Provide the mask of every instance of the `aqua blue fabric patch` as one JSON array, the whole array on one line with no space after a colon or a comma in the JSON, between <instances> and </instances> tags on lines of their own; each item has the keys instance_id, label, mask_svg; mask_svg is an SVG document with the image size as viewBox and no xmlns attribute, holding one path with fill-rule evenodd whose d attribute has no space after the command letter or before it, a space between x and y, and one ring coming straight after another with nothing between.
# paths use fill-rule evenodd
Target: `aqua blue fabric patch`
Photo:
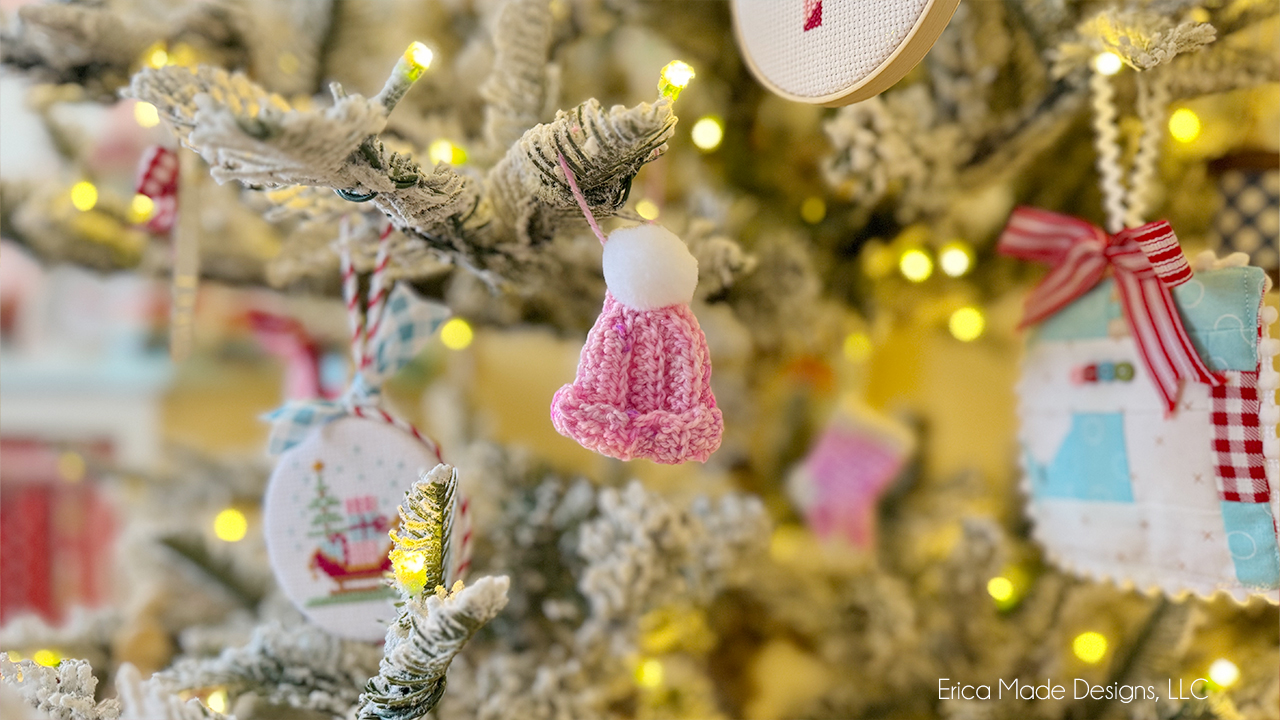
<instances>
[{"instance_id":1,"label":"aqua blue fabric patch","mask_svg":"<svg viewBox=\"0 0 1280 720\"><path fill-rule=\"evenodd\" d=\"M1108 325L1111 320L1122 317L1122 311L1119 303L1112 298L1113 282L1110 278L1106 278L1093 288L1051 317L1039 324L1033 340L1066 340L1104 338L1108 337Z\"/></svg>"},{"instance_id":2,"label":"aqua blue fabric patch","mask_svg":"<svg viewBox=\"0 0 1280 720\"><path fill-rule=\"evenodd\" d=\"M1213 370L1251 371L1257 369L1258 313L1265 282L1265 272L1259 267L1233 267L1198 273L1190 280L1172 291L1190 338L1198 353Z\"/></svg>"},{"instance_id":3,"label":"aqua blue fabric patch","mask_svg":"<svg viewBox=\"0 0 1280 720\"><path fill-rule=\"evenodd\" d=\"M1237 578L1245 586L1261 590L1275 589L1280 586L1280 557L1274 523L1267 503L1249 503L1222 501L1221 507L1228 548L1232 557Z\"/></svg>"},{"instance_id":4,"label":"aqua blue fabric patch","mask_svg":"<svg viewBox=\"0 0 1280 720\"><path fill-rule=\"evenodd\" d=\"M1072 426L1053 460L1046 467L1028 459L1033 496L1130 503L1134 502L1124 436L1123 413L1074 413L1072 419Z\"/></svg>"}]
</instances>

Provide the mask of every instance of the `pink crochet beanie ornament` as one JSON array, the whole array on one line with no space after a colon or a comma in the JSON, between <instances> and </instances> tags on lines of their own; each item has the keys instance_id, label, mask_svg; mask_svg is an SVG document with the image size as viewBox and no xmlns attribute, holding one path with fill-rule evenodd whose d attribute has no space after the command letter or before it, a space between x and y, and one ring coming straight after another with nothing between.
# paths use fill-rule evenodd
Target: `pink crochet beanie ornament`
<instances>
[{"instance_id":1,"label":"pink crochet beanie ornament","mask_svg":"<svg viewBox=\"0 0 1280 720\"><path fill-rule=\"evenodd\" d=\"M551 403L551 419L557 431L596 452L623 460L641 457L667 464L706 460L720 445L724 422L710 387L711 364L705 337L689 305L697 282L697 262L680 239L665 228L650 224L614 230L606 239L600 231L563 156L560 163L570 187L594 231L604 245L602 261L607 290L602 312L591 330L582 351L575 381L559 389Z\"/></svg>"}]
</instances>

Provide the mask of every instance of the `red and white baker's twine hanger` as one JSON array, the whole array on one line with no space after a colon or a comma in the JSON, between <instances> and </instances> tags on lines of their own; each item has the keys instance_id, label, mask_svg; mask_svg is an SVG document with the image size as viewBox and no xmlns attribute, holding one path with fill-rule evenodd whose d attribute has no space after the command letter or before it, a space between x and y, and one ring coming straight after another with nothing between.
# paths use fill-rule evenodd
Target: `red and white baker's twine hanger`
<instances>
[{"instance_id":1,"label":"red and white baker's twine hanger","mask_svg":"<svg viewBox=\"0 0 1280 720\"><path fill-rule=\"evenodd\" d=\"M394 228L389 221L380 234L377 254L367 296L367 310L362 314L358 292L358 278L352 261L349 243L349 218L344 216L341 222L341 236L339 246L343 296L351 332L350 340L357 379L372 363L374 354L369 351L370 338L376 337L384 317L389 288L385 280L389 259L389 238ZM365 393L348 393L344 398L345 407L355 416L388 424L409 434L428 448L439 462L443 463L443 452L438 443L407 421L390 413L380 406L380 392ZM469 499L460 489L457 494L455 522L460 533L457 544L457 561L454 565L450 579L463 580L471 563L471 543L473 532L471 525ZM372 401L363 403L356 401L363 397Z\"/></svg>"}]
</instances>

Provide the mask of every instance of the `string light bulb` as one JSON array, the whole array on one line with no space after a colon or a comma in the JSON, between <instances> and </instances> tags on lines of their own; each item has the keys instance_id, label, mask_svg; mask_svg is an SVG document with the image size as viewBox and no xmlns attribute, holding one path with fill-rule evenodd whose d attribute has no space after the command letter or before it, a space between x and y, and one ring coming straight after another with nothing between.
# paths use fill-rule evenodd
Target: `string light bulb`
<instances>
[{"instance_id":1,"label":"string light bulb","mask_svg":"<svg viewBox=\"0 0 1280 720\"><path fill-rule=\"evenodd\" d=\"M1096 631L1087 631L1076 636L1072 643L1072 651L1076 657L1088 664L1096 664L1101 661L1106 654L1108 645L1106 637Z\"/></svg>"},{"instance_id":2,"label":"string light bulb","mask_svg":"<svg viewBox=\"0 0 1280 720\"><path fill-rule=\"evenodd\" d=\"M241 511L235 508L225 508L215 516L213 528L215 536L220 540L230 543L239 541L244 538L247 532L247 519Z\"/></svg>"},{"instance_id":3,"label":"string light bulb","mask_svg":"<svg viewBox=\"0 0 1280 720\"><path fill-rule=\"evenodd\" d=\"M970 342L980 337L985 328L985 318L980 309L971 306L961 308L952 313L948 322L949 331L955 338L963 342Z\"/></svg>"},{"instance_id":4,"label":"string light bulb","mask_svg":"<svg viewBox=\"0 0 1280 720\"><path fill-rule=\"evenodd\" d=\"M1014 590L1013 584L1011 580L1002 576L992 577L988 582L987 589L989 594L998 604L1005 603L1013 598Z\"/></svg>"},{"instance_id":5,"label":"string light bulb","mask_svg":"<svg viewBox=\"0 0 1280 720\"><path fill-rule=\"evenodd\" d=\"M679 60L673 60L661 70L658 86L659 93L665 97L670 97L672 101L676 100L681 92L697 74L689 64Z\"/></svg>"},{"instance_id":6,"label":"string light bulb","mask_svg":"<svg viewBox=\"0 0 1280 720\"><path fill-rule=\"evenodd\" d=\"M643 219L651 221L657 219L660 214L660 208L656 203L648 199L642 199L636 203L636 211Z\"/></svg>"},{"instance_id":7,"label":"string light bulb","mask_svg":"<svg viewBox=\"0 0 1280 720\"><path fill-rule=\"evenodd\" d=\"M205 704L212 711L218 713L226 713L228 706L228 695L226 689L217 689L210 693L206 699Z\"/></svg>"},{"instance_id":8,"label":"string light bulb","mask_svg":"<svg viewBox=\"0 0 1280 720\"><path fill-rule=\"evenodd\" d=\"M156 42L143 52L144 64L152 68L159 68L163 67L169 63L169 55L163 42Z\"/></svg>"},{"instance_id":9,"label":"string light bulb","mask_svg":"<svg viewBox=\"0 0 1280 720\"><path fill-rule=\"evenodd\" d=\"M139 101L134 104L133 110L135 121L142 127L147 128L154 127L159 124L160 120L157 108L153 104L143 101Z\"/></svg>"},{"instance_id":10,"label":"string light bulb","mask_svg":"<svg viewBox=\"0 0 1280 720\"><path fill-rule=\"evenodd\" d=\"M431 143L428 149L429 156L434 163L448 163L452 165L460 165L466 162L467 156L465 150L446 139L437 139Z\"/></svg>"},{"instance_id":11,"label":"string light bulb","mask_svg":"<svg viewBox=\"0 0 1280 720\"><path fill-rule=\"evenodd\" d=\"M826 202L820 197L812 196L805 199L802 204L800 210L801 218L808 224L814 225L822 221L826 215Z\"/></svg>"},{"instance_id":12,"label":"string light bulb","mask_svg":"<svg viewBox=\"0 0 1280 720\"><path fill-rule=\"evenodd\" d=\"M422 42L416 41L412 41L404 53L404 57L419 74L424 70L429 68L434 58L434 54L432 50Z\"/></svg>"},{"instance_id":13,"label":"string light bulb","mask_svg":"<svg viewBox=\"0 0 1280 720\"><path fill-rule=\"evenodd\" d=\"M724 132L722 120L715 116L706 116L696 121L692 128L691 137L694 145L704 152L709 152L715 150L721 144Z\"/></svg>"},{"instance_id":14,"label":"string light bulb","mask_svg":"<svg viewBox=\"0 0 1280 720\"><path fill-rule=\"evenodd\" d=\"M460 318L452 318L441 327L441 340L447 349L458 351L465 349L472 343L474 336L474 331L466 321Z\"/></svg>"},{"instance_id":15,"label":"string light bulb","mask_svg":"<svg viewBox=\"0 0 1280 720\"><path fill-rule=\"evenodd\" d=\"M852 362L862 362L870 358L873 348L872 342L867 334L863 332L856 332L848 334L845 339L843 345L843 351L845 358Z\"/></svg>"},{"instance_id":16,"label":"string light bulb","mask_svg":"<svg viewBox=\"0 0 1280 720\"><path fill-rule=\"evenodd\" d=\"M48 649L39 649L32 656L32 661L39 665L47 667L55 667L60 664L62 658L60 654L55 651Z\"/></svg>"},{"instance_id":17,"label":"string light bulb","mask_svg":"<svg viewBox=\"0 0 1280 720\"><path fill-rule=\"evenodd\" d=\"M1168 126L1171 136L1177 141L1184 144L1192 142L1198 138L1201 132L1202 126L1201 120L1196 113L1188 108L1180 108L1171 114L1168 122Z\"/></svg>"},{"instance_id":18,"label":"string light bulb","mask_svg":"<svg viewBox=\"0 0 1280 720\"><path fill-rule=\"evenodd\" d=\"M1231 661L1225 658L1219 658L1212 663L1209 668L1209 677L1218 686L1224 688L1229 687L1238 681L1240 677L1240 671L1237 665Z\"/></svg>"},{"instance_id":19,"label":"string light bulb","mask_svg":"<svg viewBox=\"0 0 1280 720\"><path fill-rule=\"evenodd\" d=\"M397 549L392 551L391 556L394 574L397 582L403 587L415 594L420 593L425 586L426 578L425 568L427 559L423 553L411 551L402 552Z\"/></svg>"},{"instance_id":20,"label":"string light bulb","mask_svg":"<svg viewBox=\"0 0 1280 720\"><path fill-rule=\"evenodd\" d=\"M98 200L98 190L93 184L87 181L81 181L72 186L70 193L72 205L79 211L86 212L94 208Z\"/></svg>"},{"instance_id":21,"label":"string light bulb","mask_svg":"<svg viewBox=\"0 0 1280 720\"><path fill-rule=\"evenodd\" d=\"M643 687L650 688L656 688L662 684L664 677L664 669L661 662L656 659L648 659L641 662L637 668L636 673L636 679L638 684Z\"/></svg>"},{"instance_id":22,"label":"string light bulb","mask_svg":"<svg viewBox=\"0 0 1280 720\"><path fill-rule=\"evenodd\" d=\"M154 201L146 195L139 193L134 195L130 203L129 218L132 223L141 223L147 221L153 214L155 207Z\"/></svg>"},{"instance_id":23,"label":"string light bulb","mask_svg":"<svg viewBox=\"0 0 1280 720\"><path fill-rule=\"evenodd\" d=\"M960 241L954 241L944 246L939 254L939 264L944 274L950 277L960 277L967 273L972 266L972 251L967 244Z\"/></svg>"},{"instance_id":24,"label":"string light bulb","mask_svg":"<svg viewBox=\"0 0 1280 720\"><path fill-rule=\"evenodd\" d=\"M919 283L928 279L933 272L933 261L925 251L917 248L913 248L903 253L899 261L899 270L904 277L912 282Z\"/></svg>"},{"instance_id":25,"label":"string light bulb","mask_svg":"<svg viewBox=\"0 0 1280 720\"><path fill-rule=\"evenodd\" d=\"M1108 76L1112 76L1118 73L1122 68L1124 63L1121 57L1113 52L1107 51L1099 54L1093 59L1093 67L1100 74Z\"/></svg>"}]
</instances>

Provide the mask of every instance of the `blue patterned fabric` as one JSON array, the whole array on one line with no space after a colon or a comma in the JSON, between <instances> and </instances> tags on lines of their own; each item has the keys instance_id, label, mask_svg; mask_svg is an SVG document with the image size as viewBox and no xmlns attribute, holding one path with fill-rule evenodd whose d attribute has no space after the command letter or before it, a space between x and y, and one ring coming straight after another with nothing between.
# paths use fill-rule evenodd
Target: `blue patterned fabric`
<instances>
[{"instance_id":1,"label":"blue patterned fabric","mask_svg":"<svg viewBox=\"0 0 1280 720\"><path fill-rule=\"evenodd\" d=\"M1221 506L1228 547L1232 557L1237 578L1243 584L1249 587L1262 590L1280 588L1280 557L1274 523L1267 503L1247 503L1222 501Z\"/></svg>"},{"instance_id":2,"label":"blue patterned fabric","mask_svg":"<svg viewBox=\"0 0 1280 720\"><path fill-rule=\"evenodd\" d=\"M445 306L419 298L404 284L397 284L388 296L381 324L376 335L370 339L368 351L373 359L369 367L356 374L348 391L339 400L312 399L290 402L262 417L272 425L268 443L268 454L277 455L302 441L313 428L348 414L353 407L378 407L380 400L382 383L414 359L450 314Z\"/></svg>"},{"instance_id":3,"label":"blue patterned fabric","mask_svg":"<svg viewBox=\"0 0 1280 720\"><path fill-rule=\"evenodd\" d=\"M1072 425L1057 454L1048 465L1040 465L1029 459L1028 464L1031 470L1031 489L1033 496L1040 498L1052 497L1109 502L1134 502L1128 459L1124 438L1123 413L1075 413L1072 418Z\"/></svg>"}]
</instances>

